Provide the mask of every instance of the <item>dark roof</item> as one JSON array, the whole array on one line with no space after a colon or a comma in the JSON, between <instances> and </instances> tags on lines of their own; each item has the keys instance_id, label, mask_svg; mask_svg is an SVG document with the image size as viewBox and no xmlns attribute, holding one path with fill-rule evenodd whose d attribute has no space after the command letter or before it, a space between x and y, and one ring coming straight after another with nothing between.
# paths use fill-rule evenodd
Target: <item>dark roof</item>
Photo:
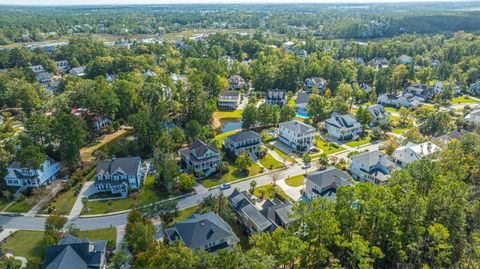
<instances>
[{"instance_id":1,"label":"dark roof","mask_svg":"<svg viewBox=\"0 0 480 269\"><path fill-rule=\"evenodd\" d=\"M358 122L355 117L351 114L350 113L341 115L341 114L334 112L330 118L325 121L327 123L340 128L342 128L340 127L349 128L353 126L358 123Z\"/></svg>"},{"instance_id":2,"label":"dark roof","mask_svg":"<svg viewBox=\"0 0 480 269\"><path fill-rule=\"evenodd\" d=\"M293 205L289 202L283 203L277 199L273 202L268 200L263 204L264 209L262 212L267 218L273 222L278 226L282 226L284 227L290 224L290 223L296 219L291 215L294 213L293 209Z\"/></svg>"},{"instance_id":3,"label":"dark roof","mask_svg":"<svg viewBox=\"0 0 480 269\"><path fill-rule=\"evenodd\" d=\"M141 160L138 156L136 157L128 157L116 158L112 160L104 161L100 161L97 165L96 171L98 175L103 175L106 171L110 174L114 173L120 169L124 171L127 175L133 175L137 174L138 169L141 164Z\"/></svg>"},{"instance_id":4,"label":"dark roof","mask_svg":"<svg viewBox=\"0 0 480 269\"><path fill-rule=\"evenodd\" d=\"M351 185L350 181L349 183L350 176L337 168L332 166L324 170L312 172L305 175L308 181L311 181L320 187L330 186L335 184L335 188L336 187Z\"/></svg>"},{"instance_id":5,"label":"dark roof","mask_svg":"<svg viewBox=\"0 0 480 269\"><path fill-rule=\"evenodd\" d=\"M205 214L195 214L185 220L176 223L173 228L167 230L167 234L172 241L179 239L188 247L194 249L205 246L210 243L217 242L222 239L233 238L233 241L239 242L238 239L232 231L231 227L226 224L215 212L210 212Z\"/></svg>"},{"instance_id":6,"label":"dark roof","mask_svg":"<svg viewBox=\"0 0 480 269\"><path fill-rule=\"evenodd\" d=\"M282 126L285 128L290 130L295 133L305 133L313 131L315 131L315 128L311 126L297 120L291 120L293 121L289 121L280 123L280 126Z\"/></svg>"},{"instance_id":7,"label":"dark roof","mask_svg":"<svg viewBox=\"0 0 480 269\"><path fill-rule=\"evenodd\" d=\"M179 150L179 153L188 158L190 161L195 162L200 162L198 158L200 158L204 156L209 150L215 153L216 153L216 155L209 158L222 158L219 156L219 151L216 145L215 144L211 145L209 145L200 140L196 140L195 142L191 144L188 148L183 148Z\"/></svg>"},{"instance_id":8,"label":"dark roof","mask_svg":"<svg viewBox=\"0 0 480 269\"><path fill-rule=\"evenodd\" d=\"M233 142L237 142L255 139L260 139L262 138L258 133L254 131L249 130L247 131L242 131L227 137L227 139L228 139Z\"/></svg>"},{"instance_id":9,"label":"dark roof","mask_svg":"<svg viewBox=\"0 0 480 269\"><path fill-rule=\"evenodd\" d=\"M241 211L243 216L245 216L261 231L270 231L274 229L274 224L268 219L263 215L260 212L252 203L250 200L248 200L244 193L237 191L239 190L234 190L232 194L228 198L229 203L237 212Z\"/></svg>"},{"instance_id":10,"label":"dark roof","mask_svg":"<svg viewBox=\"0 0 480 269\"><path fill-rule=\"evenodd\" d=\"M45 254L44 269L61 269L65 268L74 269L99 268L102 264L102 257L105 257L107 241L103 241L89 242L88 238L80 239L70 235L68 235L62 239L58 245L47 247Z\"/></svg>"}]
</instances>

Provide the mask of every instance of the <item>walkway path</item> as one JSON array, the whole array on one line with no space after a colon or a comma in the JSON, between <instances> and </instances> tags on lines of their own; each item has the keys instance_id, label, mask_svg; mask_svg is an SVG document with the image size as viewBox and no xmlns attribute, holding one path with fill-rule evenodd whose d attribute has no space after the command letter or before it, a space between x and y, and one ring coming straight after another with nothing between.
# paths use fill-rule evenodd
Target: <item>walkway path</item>
<instances>
[{"instance_id":1,"label":"walkway path","mask_svg":"<svg viewBox=\"0 0 480 269\"><path fill-rule=\"evenodd\" d=\"M4 240L16 231L18 230L16 229L3 229L2 233L1 231L0 234L0 242L2 242Z\"/></svg>"},{"instance_id":2,"label":"walkway path","mask_svg":"<svg viewBox=\"0 0 480 269\"><path fill-rule=\"evenodd\" d=\"M26 267L28 262L26 258L21 256L14 256L14 255L10 253L6 253L5 256L8 258L12 258L21 262L21 267L19 268L24 268Z\"/></svg>"}]
</instances>

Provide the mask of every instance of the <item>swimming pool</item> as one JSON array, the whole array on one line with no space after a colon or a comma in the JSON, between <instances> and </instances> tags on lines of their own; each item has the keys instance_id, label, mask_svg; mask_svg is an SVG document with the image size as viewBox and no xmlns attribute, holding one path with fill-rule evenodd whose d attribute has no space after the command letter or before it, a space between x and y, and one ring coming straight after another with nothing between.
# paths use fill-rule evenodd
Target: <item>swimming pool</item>
<instances>
[{"instance_id":1,"label":"swimming pool","mask_svg":"<svg viewBox=\"0 0 480 269\"><path fill-rule=\"evenodd\" d=\"M302 118L309 118L310 117L308 113L297 113L296 116Z\"/></svg>"}]
</instances>

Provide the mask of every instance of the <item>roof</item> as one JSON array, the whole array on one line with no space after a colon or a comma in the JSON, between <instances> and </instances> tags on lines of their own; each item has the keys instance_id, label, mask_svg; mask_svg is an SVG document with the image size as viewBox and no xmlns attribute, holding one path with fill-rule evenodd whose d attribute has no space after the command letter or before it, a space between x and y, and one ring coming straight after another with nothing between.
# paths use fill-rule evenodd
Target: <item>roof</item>
<instances>
[{"instance_id":1,"label":"roof","mask_svg":"<svg viewBox=\"0 0 480 269\"><path fill-rule=\"evenodd\" d=\"M237 142L255 139L260 139L262 138L258 133L254 131L249 130L247 131L242 131L227 137L227 139L228 139L233 142Z\"/></svg>"},{"instance_id":2,"label":"roof","mask_svg":"<svg viewBox=\"0 0 480 269\"><path fill-rule=\"evenodd\" d=\"M376 150L375 151L367 152L356 155L352 157L352 162L354 161L365 164L368 168L374 166L379 163L384 166L389 167L395 165L388 159L388 155L380 151Z\"/></svg>"},{"instance_id":3,"label":"roof","mask_svg":"<svg viewBox=\"0 0 480 269\"><path fill-rule=\"evenodd\" d=\"M310 181L314 183L318 186L323 187L333 185L336 187L352 185L349 181L350 177L351 176L333 166L321 171L317 171L306 174L307 181Z\"/></svg>"},{"instance_id":4,"label":"roof","mask_svg":"<svg viewBox=\"0 0 480 269\"><path fill-rule=\"evenodd\" d=\"M305 93L299 93L298 95L297 93L297 98L295 104L295 106L302 105L304 105L308 104L308 95Z\"/></svg>"},{"instance_id":5,"label":"roof","mask_svg":"<svg viewBox=\"0 0 480 269\"><path fill-rule=\"evenodd\" d=\"M181 239L187 247L194 249L207 245L210 243L218 243L221 239L234 238L232 243L240 241L238 239L232 231L231 227L227 224L214 212L210 212L205 214L195 214L183 221L178 222L173 226L174 232L170 229L167 233L171 240Z\"/></svg>"},{"instance_id":6,"label":"roof","mask_svg":"<svg viewBox=\"0 0 480 269\"><path fill-rule=\"evenodd\" d=\"M294 213L293 209L293 205L289 202L283 203L277 199L274 203L270 200L267 200L264 204L265 210L263 211L267 218L273 222L278 226L285 226L289 224L297 218L291 217Z\"/></svg>"},{"instance_id":7,"label":"roof","mask_svg":"<svg viewBox=\"0 0 480 269\"><path fill-rule=\"evenodd\" d=\"M406 146L405 144L405 149L409 149L413 151L419 155L420 156L424 156L432 154L440 150L440 148L434 144L429 142L426 142L421 144L417 144L409 142Z\"/></svg>"},{"instance_id":8,"label":"roof","mask_svg":"<svg viewBox=\"0 0 480 269\"><path fill-rule=\"evenodd\" d=\"M326 84L327 82L326 80L320 77L312 77L314 78L309 78L305 80L308 82L312 82L316 85Z\"/></svg>"},{"instance_id":9,"label":"roof","mask_svg":"<svg viewBox=\"0 0 480 269\"><path fill-rule=\"evenodd\" d=\"M116 158L112 160L104 161L100 161L97 165L96 171L98 175L102 175L107 172L110 174L114 174L117 171L122 171L128 175L136 175L139 168L141 164L141 158L137 156L138 157L128 157Z\"/></svg>"},{"instance_id":10,"label":"roof","mask_svg":"<svg viewBox=\"0 0 480 269\"><path fill-rule=\"evenodd\" d=\"M10 163L8 167L8 168L17 169L30 169L30 168L22 166L22 165L19 161L15 161L15 160L11 162ZM55 163L56 161L52 158L50 156L46 155L46 160L50 161L48 162L51 163Z\"/></svg>"},{"instance_id":11,"label":"roof","mask_svg":"<svg viewBox=\"0 0 480 269\"><path fill-rule=\"evenodd\" d=\"M352 127L357 124L359 124L356 118L350 113L341 115L341 114L334 112L330 118L325 121L327 123L340 128L348 128Z\"/></svg>"},{"instance_id":12,"label":"roof","mask_svg":"<svg viewBox=\"0 0 480 269\"><path fill-rule=\"evenodd\" d=\"M202 157L209 151L216 153L215 156L210 157L213 158L221 158L219 155L218 157L219 151L215 144L211 145L209 145L200 140L196 140L195 142L191 144L188 148L183 148L179 150L179 153L184 156L188 158L191 162L201 162L197 159Z\"/></svg>"},{"instance_id":13,"label":"roof","mask_svg":"<svg viewBox=\"0 0 480 269\"><path fill-rule=\"evenodd\" d=\"M378 104L374 104L367 107L367 108L372 116L377 117L381 117L389 114L382 105Z\"/></svg>"},{"instance_id":14,"label":"roof","mask_svg":"<svg viewBox=\"0 0 480 269\"><path fill-rule=\"evenodd\" d=\"M70 70L70 74L74 74L74 73L79 75L84 73L85 71L86 66L81 66L73 68Z\"/></svg>"},{"instance_id":15,"label":"roof","mask_svg":"<svg viewBox=\"0 0 480 269\"><path fill-rule=\"evenodd\" d=\"M239 98L240 94L240 92L238 91L224 91L219 93L219 99L230 99L235 100Z\"/></svg>"},{"instance_id":16,"label":"roof","mask_svg":"<svg viewBox=\"0 0 480 269\"><path fill-rule=\"evenodd\" d=\"M252 203L250 200L248 200L244 193L237 191L239 190L234 190L232 194L227 198L230 204L237 212L241 211L243 216L247 217L260 231L268 231L274 228L273 223L263 215L260 212Z\"/></svg>"},{"instance_id":17,"label":"roof","mask_svg":"<svg viewBox=\"0 0 480 269\"><path fill-rule=\"evenodd\" d=\"M65 268L74 269L100 268L105 258L107 241L101 240L103 241L90 242L87 238L81 239L68 235L60 241L58 245L47 247L45 254L44 267L46 269L61 269Z\"/></svg>"},{"instance_id":18,"label":"roof","mask_svg":"<svg viewBox=\"0 0 480 269\"><path fill-rule=\"evenodd\" d=\"M285 122L279 124L280 126L290 130L295 133L301 133L314 132L315 130L315 128L311 126L297 120L294 120Z\"/></svg>"}]
</instances>

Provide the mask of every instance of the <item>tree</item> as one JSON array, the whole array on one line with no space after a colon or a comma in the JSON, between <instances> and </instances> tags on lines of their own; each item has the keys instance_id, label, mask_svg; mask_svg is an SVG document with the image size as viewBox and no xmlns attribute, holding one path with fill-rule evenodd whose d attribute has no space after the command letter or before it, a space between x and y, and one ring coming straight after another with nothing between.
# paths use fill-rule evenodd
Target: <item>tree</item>
<instances>
[{"instance_id":1,"label":"tree","mask_svg":"<svg viewBox=\"0 0 480 269\"><path fill-rule=\"evenodd\" d=\"M199 122L195 120L190 120L185 126L185 132L190 142L192 142L196 140L197 139L202 138L202 127Z\"/></svg>"},{"instance_id":2,"label":"tree","mask_svg":"<svg viewBox=\"0 0 480 269\"><path fill-rule=\"evenodd\" d=\"M82 197L81 200L83 206L87 212L89 211L88 206L88 201L89 201L88 197Z\"/></svg>"},{"instance_id":3,"label":"tree","mask_svg":"<svg viewBox=\"0 0 480 269\"><path fill-rule=\"evenodd\" d=\"M67 222L67 218L57 214L50 214L45 221L43 244L45 246L56 245L59 241L63 235L61 231L64 226Z\"/></svg>"},{"instance_id":4,"label":"tree","mask_svg":"<svg viewBox=\"0 0 480 269\"><path fill-rule=\"evenodd\" d=\"M356 114L356 119L361 123L365 125L369 125L373 118L369 110L367 109L365 109L361 106L360 106Z\"/></svg>"},{"instance_id":5,"label":"tree","mask_svg":"<svg viewBox=\"0 0 480 269\"><path fill-rule=\"evenodd\" d=\"M257 110L254 105L248 104L250 105L247 105L243 113L242 118L242 128L245 129L249 129L252 127L254 127L257 122Z\"/></svg>"},{"instance_id":6,"label":"tree","mask_svg":"<svg viewBox=\"0 0 480 269\"><path fill-rule=\"evenodd\" d=\"M308 167L309 166L311 162L311 158L309 153L306 153L302 155L302 159L306 167Z\"/></svg>"},{"instance_id":7,"label":"tree","mask_svg":"<svg viewBox=\"0 0 480 269\"><path fill-rule=\"evenodd\" d=\"M290 121L291 120L295 118L296 114L295 109L292 107L285 105L280 110L280 117L279 121L282 122Z\"/></svg>"},{"instance_id":8,"label":"tree","mask_svg":"<svg viewBox=\"0 0 480 269\"><path fill-rule=\"evenodd\" d=\"M127 246L134 255L146 250L149 246L154 240L155 230L153 223L149 220L143 217L139 211L134 210L129 213L127 217L128 222L125 229L125 242Z\"/></svg>"},{"instance_id":9,"label":"tree","mask_svg":"<svg viewBox=\"0 0 480 269\"><path fill-rule=\"evenodd\" d=\"M17 152L16 157L17 155L17 162L18 160L21 164L23 168L24 167L32 169L40 169L46 159L46 155L39 148L35 146L28 146L26 147L21 149Z\"/></svg>"},{"instance_id":10,"label":"tree","mask_svg":"<svg viewBox=\"0 0 480 269\"><path fill-rule=\"evenodd\" d=\"M120 269L124 266L130 263L130 258L127 254L125 250L121 249L117 251L110 260L111 264L111 267L108 268L116 269Z\"/></svg>"},{"instance_id":11,"label":"tree","mask_svg":"<svg viewBox=\"0 0 480 269\"><path fill-rule=\"evenodd\" d=\"M398 146L398 144L396 140L392 138L391 138L384 142L383 146L386 154L392 156L392 155L397 148Z\"/></svg>"},{"instance_id":12,"label":"tree","mask_svg":"<svg viewBox=\"0 0 480 269\"><path fill-rule=\"evenodd\" d=\"M163 221L164 224L170 224L174 217L178 216L178 206L176 201L175 200L171 200L171 201L156 203L146 209L145 212L146 215L152 218L158 218Z\"/></svg>"},{"instance_id":13,"label":"tree","mask_svg":"<svg viewBox=\"0 0 480 269\"><path fill-rule=\"evenodd\" d=\"M197 183L193 175L185 174L187 173L181 173L179 177L179 185L180 189L184 192L191 191L196 184Z\"/></svg>"},{"instance_id":14,"label":"tree","mask_svg":"<svg viewBox=\"0 0 480 269\"><path fill-rule=\"evenodd\" d=\"M331 114L332 110L330 104L330 102L325 98L321 96L314 94L313 94L309 96L308 101L307 107L308 113L313 119L315 123L322 121L328 118Z\"/></svg>"},{"instance_id":15,"label":"tree","mask_svg":"<svg viewBox=\"0 0 480 269\"><path fill-rule=\"evenodd\" d=\"M60 156L62 160L66 162L71 170L73 170L80 160L80 148L85 142L87 134L85 130L85 125L83 120L75 115L69 114L62 112L60 112L55 115L53 122L53 130L54 136L58 144L58 151Z\"/></svg>"},{"instance_id":16,"label":"tree","mask_svg":"<svg viewBox=\"0 0 480 269\"><path fill-rule=\"evenodd\" d=\"M253 165L253 162L249 156L245 154L241 154L243 155L238 156L235 162L235 164L240 171L242 171L242 173L248 173L248 171L249 167Z\"/></svg>"},{"instance_id":17,"label":"tree","mask_svg":"<svg viewBox=\"0 0 480 269\"><path fill-rule=\"evenodd\" d=\"M257 182L255 180L251 180L253 181L250 181L250 193L254 193L255 189L257 185Z\"/></svg>"}]
</instances>

